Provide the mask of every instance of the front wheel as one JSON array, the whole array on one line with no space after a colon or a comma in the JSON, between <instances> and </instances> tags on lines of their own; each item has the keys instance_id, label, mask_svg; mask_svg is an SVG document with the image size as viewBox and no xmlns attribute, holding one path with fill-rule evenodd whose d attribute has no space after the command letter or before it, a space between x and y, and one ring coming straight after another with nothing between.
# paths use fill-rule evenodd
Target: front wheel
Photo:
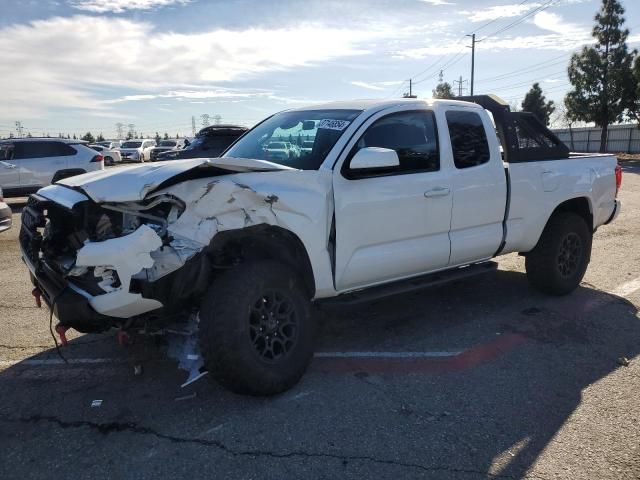
<instances>
[{"instance_id":1,"label":"front wheel","mask_svg":"<svg viewBox=\"0 0 640 480\"><path fill-rule=\"evenodd\" d=\"M285 391L297 383L304 373L313 356L316 327L311 311L310 299L299 276L290 267L274 261L259 261L241 265L219 276L210 287L202 304L200 314L199 341L206 367L211 377L226 388L237 393L256 395L272 395Z\"/></svg>"},{"instance_id":2,"label":"front wheel","mask_svg":"<svg viewBox=\"0 0 640 480\"><path fill-rule=\"evenodd\" d=\"M527 254L525 264L528 280L535 288L546 293L554 295L565 295L577 288L585 274L590 258L592 242L592 234L584 219L575 213L563 212L552 216L544 230L535 248Z\"/></svg>"}]
</instances>

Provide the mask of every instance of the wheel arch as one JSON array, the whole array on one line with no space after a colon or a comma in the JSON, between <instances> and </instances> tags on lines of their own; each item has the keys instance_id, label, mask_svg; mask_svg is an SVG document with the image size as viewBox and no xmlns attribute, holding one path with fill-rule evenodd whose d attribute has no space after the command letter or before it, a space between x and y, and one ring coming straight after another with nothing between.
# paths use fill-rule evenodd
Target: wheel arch
<instances>
[{"instance_id":1,"label":"wheel arch","mask_svg":"<svg viewBox=\"0 0 640 480\"><path fill-rule=\"evenodd\" d=\"M545 225L545 229L551 218L559 212L568 212L577 214L584 219L591 232L593 232L593 210L590 198L586 196L579 196L581 197L576 197L566 200L558 205L551 214Z\"/></svg>"},{"instance_id":2,"label":"wheel arch","mask_svg":"<svg viewBox=\"0 0 640 480\"><path fill-rule=\"evenodd\" d=\"M262 224L235 230L222 231L214 236L207 250L209 255L231 265L246 261L269 259L282 262L298 272L311 299L315 296L316 287L313 270L310 258L303 242L296 234L282 227L271 225Z\"/></svg>"}]
</instances>

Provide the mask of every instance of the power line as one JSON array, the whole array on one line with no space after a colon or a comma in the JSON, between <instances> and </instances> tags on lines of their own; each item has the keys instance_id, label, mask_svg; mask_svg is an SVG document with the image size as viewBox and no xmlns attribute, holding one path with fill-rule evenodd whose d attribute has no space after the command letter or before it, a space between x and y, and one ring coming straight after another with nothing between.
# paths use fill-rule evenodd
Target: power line
<instances>
[{"instance_id":1,"label":"power line","mask_svg":"<svg viewBox=\"0 0 640 480\"><path fill-rule=\"evenodd\" d=\"M487 35L481 39L476 41L479 42L483 41L488 38L508 30L520 24L526 20L530 16L543 11L551 7L561 0L547 0L546 2L520 17L520 18L497 30Z\"/></svg>"}]
</instances>

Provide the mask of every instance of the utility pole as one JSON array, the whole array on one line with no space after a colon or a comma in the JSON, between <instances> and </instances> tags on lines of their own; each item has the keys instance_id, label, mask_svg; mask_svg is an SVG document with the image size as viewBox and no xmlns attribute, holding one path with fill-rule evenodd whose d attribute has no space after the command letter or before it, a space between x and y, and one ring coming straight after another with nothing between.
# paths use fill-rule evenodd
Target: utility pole
<instances>
[{"instance_id":1,"label":"utility pole","mask_svg":"<svg viewBox=\"0 0 640 480\"><path fill-rule=\"evenodd\" d=\"M466 35L466 36L470 36L472 40L472 44L470 48L472 49L471 66L470 92L470 95L473 96L474 94L474 79L475 47L476 41L475 37L475 33L470 35Z\"/></svg>"},{"instance_id":2,"label":"utility pole","mask_svg":"<svg viewBox=\"0 0 640 480\"><path fill-rule=\"evenodd\" d=\"M463 84L467 82L467 80L463 80L462 77L462 75L460 75L459 80L454 80L453 83L456 84L457 82L458 86L458 96L462 96L463 86Z\"/></svg>"},{"instance_id":3,"label":"utility pole","mask_svg":"<svg viewBox=\"0 0 640 480\"><path fill-rule=\"evenodd\" d=\"M124 124L120 122L118 122L117 124L116 122L117 138L119 140L121 140L123 137L123 130Z\"/></svg>"},{"instance_id":4,"label":"utility pole","mask_svg":"<svg viewBox=\"0 0 640 480\"><path fill-rule=\"evenodd\" d=\"M412 90L412 79L409 79L409 92L404 94L403 97L406 98L417 98L417 96L413 95Z\"/></svg>"}]
</instances>

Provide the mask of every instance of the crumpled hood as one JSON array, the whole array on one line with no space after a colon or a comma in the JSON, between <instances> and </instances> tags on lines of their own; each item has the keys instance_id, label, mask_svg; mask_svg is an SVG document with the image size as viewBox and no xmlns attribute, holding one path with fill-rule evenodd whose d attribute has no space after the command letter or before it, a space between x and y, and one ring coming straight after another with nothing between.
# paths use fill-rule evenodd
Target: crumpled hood
<instances>
[{"instance_id":1,"label":"crumpled hood","mask_svg":"<svg viewBox=\"0 0 640 480\"><path fill-rule=\"evenodd\" d=\"M178 160L165 163L144 164L101 170L95 171L61 180L56 183L75 189L79 189L97 203L140 201L164 182L179 174L192 170L214 168L238 172L290 170L296 170L289 167L262 160L239 158L198 158L196 159Z\"/></svg>"}]
</instances>

